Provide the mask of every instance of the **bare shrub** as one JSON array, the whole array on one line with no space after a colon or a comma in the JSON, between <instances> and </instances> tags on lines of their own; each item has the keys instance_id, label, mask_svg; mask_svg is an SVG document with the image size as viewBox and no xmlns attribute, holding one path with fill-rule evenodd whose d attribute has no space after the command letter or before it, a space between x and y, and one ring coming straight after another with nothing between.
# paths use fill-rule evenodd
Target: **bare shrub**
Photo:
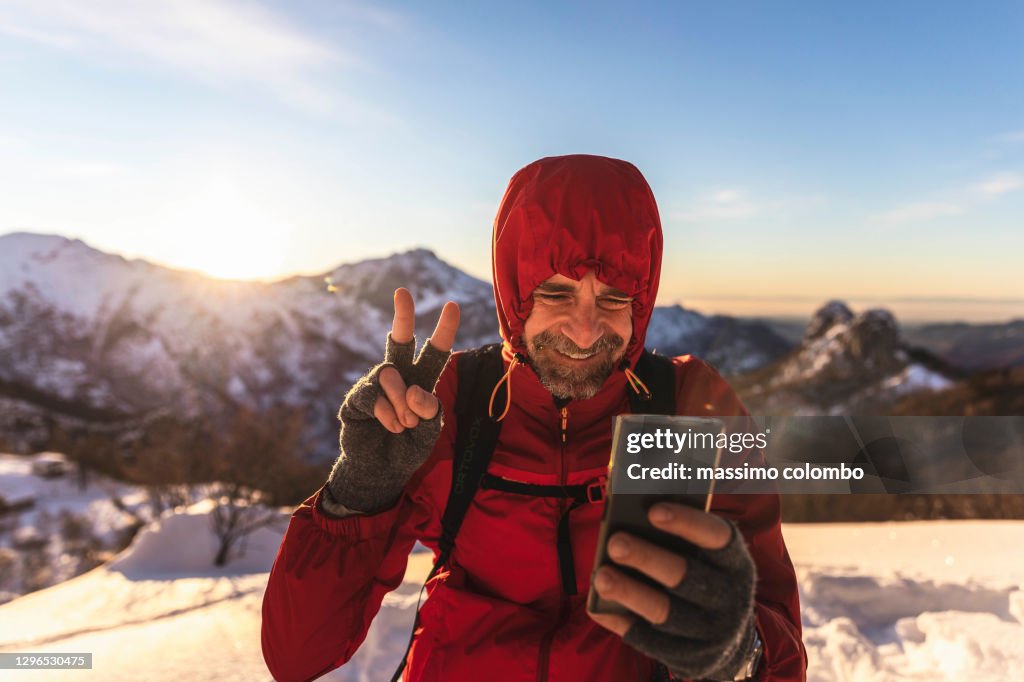
<instances>
[{"instance_id":1,"label":"bare shrub","mask_svg":"<svg viewBox=\"0 0 1024 682\"><path fill-rule=\"evenodd\" d=\"M217 439L211 460L213 488L210 495L217 503L210 517L219 545L213 564L221 567L244 547L244 539L258 528L284 521L276 506L293 502L297 491L309 491L310 481L319 481L325 475L323 468L311 466L303 460L303 453L309 450L304 413L298 408L281 407L266 411L238 410L228 427Z\"/></svg>"}]
</instances>

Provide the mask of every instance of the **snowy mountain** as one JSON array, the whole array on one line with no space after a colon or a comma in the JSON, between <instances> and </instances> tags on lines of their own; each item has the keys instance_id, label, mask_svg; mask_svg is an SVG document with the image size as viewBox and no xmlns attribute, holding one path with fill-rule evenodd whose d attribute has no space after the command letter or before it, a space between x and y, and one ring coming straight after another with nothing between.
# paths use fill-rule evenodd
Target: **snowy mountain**
<instances>
[{"instance_id":1,"label":"snowy mountain","mask_svg":"<svg viewBox=\"0 0 1024 682\"><path fill-rule=\"evenodd\" d=\"M134 425L156 414L168 412L185 417L201 413L218 414L243 404L259 409L281 404L309 406L308 423L323 444L323 457L336 449L336 410L346 390L357 376L379 360L392 313L391 300L394 282L408 286L417 298L417 310L424 325L432 325L447 295L463 306L463 320L476 321L460 329L459 343L472 346L492 339L496 325L490 286L444 263L424 249L339 268L328 274L338 289L329 293L323 277L296 277L273 283L224 281L102 253L77 240L18 232L0 238L0 403L0 431L18 448L42 445L54 420L76 427L100 423Z\"/></svg>"},{"instance_id":2,"label":"snowy mountain","mask_svg":"<svg viewBox=\"0 0 1024 682\"><path fill-rule=\"evenodd\" d=\"M647 336L647 346L665 355L673 356L685 354L694 354L709 362L725 375L734 375L755 370L776 360L791 350L792 344L764 324L721 315L707 316L675 305L654 308Z\"/></svg>"},{"instance_id":3,"label":"snowy mountain","mask_svg":"<svg viewBox=\"0 0 1024 682\"><path fill-rule=\"evenodd\" d=\"M872 309L855 314L843 302L831 301L819 309L812 318L798 347L781 359L735 381L734 385L755 414L884 414L898 400L911 394L944 390L952 386L960 374L943 361L927 352L910 346L902 339L895 319L888 310Z\"/></svg>"},{"instance_id":4,"label":"snowy mountain","mask_svg":"<svg viewBox=\"0 0 1024 682\"><path fill-rule=\"evenodd\" d=\"M50 235L15 233L0 237L0 434L14 450L44 449L55 423L68 428L140 429L158 415L171 414L186 419L197 414L224 415L242 404L259 410L281 405L303 406L317 447L313 458L331 458L337 450L337 408L351 382L379 360L393 311L392 298L396 286L407 286L415 295L419 339L429 337L444 301L457 300L462 311L457 347L472 347L497 340L497 324L491 286L452 267L423 249L341 266L321 276L295 277L272 283L225 281L100 252L80 241ZM703 355L725 373L750 370L776 358L789 347L766 328L722 316L708 317L675 306L656 310L647 344L663 353Z\"/></svg>"}]
</instances>

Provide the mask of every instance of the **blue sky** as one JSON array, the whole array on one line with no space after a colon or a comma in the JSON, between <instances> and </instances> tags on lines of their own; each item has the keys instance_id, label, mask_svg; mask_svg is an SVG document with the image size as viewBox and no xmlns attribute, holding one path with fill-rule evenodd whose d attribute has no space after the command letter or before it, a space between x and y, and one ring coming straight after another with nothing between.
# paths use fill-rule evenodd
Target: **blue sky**
<instances>
[{"instance_id":1,"label":"blue sky","mask_svg":"<svg viewBox=\"0 0 1024 682\"><path fill-rule=\"evenodd\" d=\"M580 151L630 159L646 174L659 201L667 239L661 301L726 312L800 313L829 297L890 306L909 315L997 319L1024 315L1024 81L1024 5L1015 2L787 3L413 3L178 1L171 3L52 0L0 0L0 233L24 229L80 237L97 248L230 277L263 278L319 273L339 264L422 245L477 276L488 278L490 224L507 179L517 168L540 156Z\"/></svg>"}]
</instances>

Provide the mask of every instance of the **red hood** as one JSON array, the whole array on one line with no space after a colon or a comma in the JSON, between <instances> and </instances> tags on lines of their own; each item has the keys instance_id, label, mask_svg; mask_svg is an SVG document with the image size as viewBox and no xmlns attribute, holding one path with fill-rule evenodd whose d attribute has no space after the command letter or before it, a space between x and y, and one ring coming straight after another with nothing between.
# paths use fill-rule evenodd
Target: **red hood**
<instances>
[{"instance_id":1,"label":"red hood","mask_svg":"<svg viewBox=\"0 0 1024 682\"><path fill-rule=\"evenodd\" d=\"M662 251L662 231L654 194L638 169L629 162L587 154L544 158L525 166L512 177L495 218L492 248L494 290L502 338L512 351L527 353L522 338L524 323L532 308L532 293L536 286L556 273L578 280L591 268L599 280L633 296L633 335L625 353L632 367L641 353L659 282Z\"/></svg>"}]
</instances>

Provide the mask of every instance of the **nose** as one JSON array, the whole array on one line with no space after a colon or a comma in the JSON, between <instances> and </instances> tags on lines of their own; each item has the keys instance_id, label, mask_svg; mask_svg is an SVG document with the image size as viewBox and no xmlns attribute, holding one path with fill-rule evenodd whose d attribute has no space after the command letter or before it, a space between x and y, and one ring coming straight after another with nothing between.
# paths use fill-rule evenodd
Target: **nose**
<instances>
[{"instance_id":1,"label":"nose","mask_svg":"<svg viewBox=\"0 0 1024 682\"><path fill-rule=\"evenodd\" d=\"M588 304L578 303L561 329L562 333L580 348L585 349L589 348L604 335L604 328L599 316L597 306L592 303Z\"/></svg>"}]
</instances>

